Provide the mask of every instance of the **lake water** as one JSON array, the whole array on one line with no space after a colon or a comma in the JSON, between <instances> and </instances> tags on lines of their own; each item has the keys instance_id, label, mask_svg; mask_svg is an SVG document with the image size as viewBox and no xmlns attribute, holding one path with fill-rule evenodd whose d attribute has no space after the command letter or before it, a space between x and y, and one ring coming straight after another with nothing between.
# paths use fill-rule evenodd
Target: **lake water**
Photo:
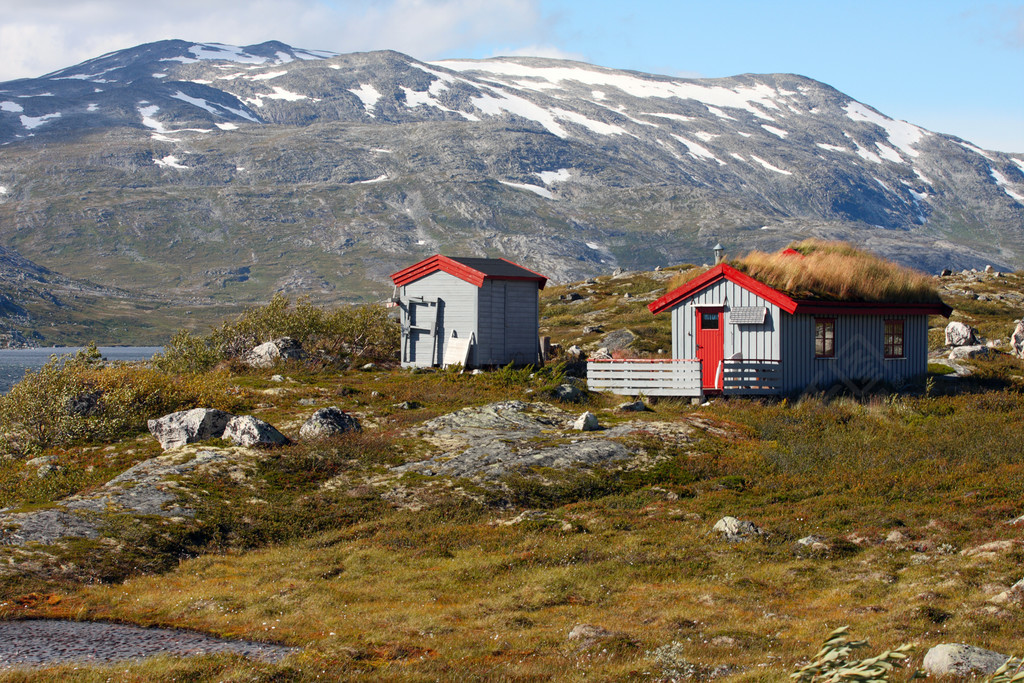
<instances>
[{"instance_id":1,"label":"lake water","mask_svg":"<svg viewBox=\"0 0 1024 683\"><path fill-rule=\"evenodd\" d=\"M63 355L76 353L85 347L47 347L45 348L15 349L0 349L0 393L5 393L24 376L26 369L36 370L49 361L51 355ZM98 348L104 359L111 361L129 361L148 360L155 354L162 351L162 347L151 346L147 347L102 347Z\"/></svg>"}]
</instances>

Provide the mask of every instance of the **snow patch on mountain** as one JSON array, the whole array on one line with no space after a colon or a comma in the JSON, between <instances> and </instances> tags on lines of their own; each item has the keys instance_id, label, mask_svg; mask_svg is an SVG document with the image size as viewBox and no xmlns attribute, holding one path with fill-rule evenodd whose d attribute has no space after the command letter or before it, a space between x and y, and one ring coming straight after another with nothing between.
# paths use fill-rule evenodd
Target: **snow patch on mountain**
<instances>
[{"instance_id":1,"label":"snow patch on mountain","mask_svg":"<svg viewBox=\"0 0 1024 683\"><path fill-rule=\"evenodd\" d=\"M373 184L389 180L389 177L386 173L374 178L365 180L357 181L351 184Z\"/></svg>"},{"instance_id":2,"label":"snow patch on mountain","mask_svg":"<svg viewBox=\"0 0 1024 683\"><path fill-rule=\"evenodd\" d=\"M194 55L197 60L221 60L247 64L263 64L267 62L267 58L246 53L241 47L216 43L194 45L187 50Z\"/></svg>"},{"instance_id":3,"label":"snow patch on mountain","mask_svg":"<svg viewBox=\"0 0 1024 683\"><path fill-rule=\"evenodd\" d=\"M182 170L186 170L190 168L179 163L180 160L175 155L168 155L160 159L154 160L154 163L159 166L167 168L172 168Z\"/></svg>"},{"instance_id":4,"label":"snow patch on mountain","mask_svg":"<svg viewBox=\"0 0 1024 683\"><path fill-rule=\"evenodd\" d=\"M956 141L960 146L981 156L990 161L996 161L993 157L984 150L972 144L966 142L960 141Z\"/></svg>"},{"instance_id":5,"label":"snow patch on mountain","mask_svg":"<svg viewBox=\"0 0 1024 683\"><path fill-rule=\"evenodd\" d=\"M239 128L236 124L229 122L216 122L215 124L219 129L227 131L237 130Z\"/></svg>"},{"instance_id":6,"label":"snow patch on mountain","mask_svg":"<svg viewBox=\"0 0 1024 683\"><path fill-rule=\"evenodd\" d=\"M501 184L515 188L532 192L547 199L554 199L553 195L550 190L539 186L502 180L498 180Z\"/></svg>"},{"instance_id":7,"label":"snow patch on mountain","mask_svg":"<svg viewBox=\"0 0 1024 683\"><path fill-rule=\"evenodd\" d=\"M837 152L849 152L850 150L846 148L840 146L823 143L816 143L816 146L822 149Z\"/></svg>"},{"instance_id":8,"label":"snow patch on mountain","mask_svg":"<svg viewBox=\"0 0 1024 683\"><path fill-rule=\"evenodd\" d=\"M1024 160L1019 159L1015 158L1011 158L1011 160L1014 164L1020 168L1022 173L1024 173Z\"/></svg>"},{"instance_id":9,"label":"snow patch on mountain","mask_svg":"<svg viewBox=\"0 0 1024 683\"><path fill-rule=\"evenodd\" d=\"M20 116L20 120L23 127L30 130L43 125L53 119L60 118L62 114L59 112L52 113L36 117L31 117L24 115Z\"/></svg>"},{"instance_id":10,"label":"snow patch on mountain","mask_svg":"<svg viewBox=\"0 0 1024 683\"><path fill-rule=\"evenodd\" d=\"M534 175L538 176L545 185L550 185L556 182L565 182L569 181L571 176L570 169L562 168L555 171L549 171L535 172Z\"/></svg>"},{"instance_id":11,"label":"snow patch on mountain","mask_svg":"<svg viewBox=\"0 0 1024 683\"><path fill-rule=\"evenodd\" d=\"M594 120L577 113L562 109L553 109L552 114L560 120L577 124L599 135L612 135L629 134L627 131L619 126Z\"/></svg>"},{"instance_id":12,"label":"snow patch on mountain","mask_svg":"<svg viewBox=\"0 0 1024 683\"><path fill-rule=\"evenodd\" d=\"M994 168L990 168L990 173L997 184L1002 188L1005 193L1019 203L1024 204L1024 197L1011 189L1012 186L1009 180L1000 172Z\"/></svg>"},{"instance_id":13,"label":"snow patch on mountain","mask_svg":"<svg viewBox=\"0 0 1024 683\"><path fill-rule=\"evenodd\" d=\"M755 155L751 155L751 159L753 160L768 170L781 174L789 176L789 175L793 175L791 171L788 171L775 166L768 162Z\"/></svg>"},{"instance_id":14,"label":"snow patch on mountain","mask_svg":"<svg viewBox=\"0 0 1024 683\"><path fill-rule=\"evenodd\" d=\"M452 109L444 105L433 97L431 90L435 84L439 83L443 86L442 90L447 87L440 81L435 81L431 84L431 88L426 91L416 91L402 85L402 90L405 96L406 106L412 108L423 106L430 106L448 112L458 114L468 120L475 121L479 121L479 118L472 114Z\"/></svg>"},{"instance_id":15,"label":"snow patch on mountain","mask_svg":"<svg viewBox=\"0 0 1024 683\"><path fill-rule=\"evenodd\" d=\"M699 144L681 136L675 134L671 134L672 137L684 145L687 149L689 154L694 157L700 159L709 159L715 161L720 165L725 165L725 162L721 161L711 152L706 148Z\"/></svg>"},{"instance_id":16,"label":"snow patch on mountain","mask_svg":"<svg viewBox=\"0 0 1024 683\"><path fill-rule=\"evenodd\" d=\"M360 84L360 87L356 89L349 89L349 91L357 96L361 101L367 113L373 118L372 110L381 97L381 93L371 84Z\"/></svg>"},{"instance_id":17,"label":"snow patch on mountain","mask_svg":"<svg viewBox=\"0 0 1024 683\"><path fill-rule=\"evenodd\" d=\"M91 103L87 105L86 110L88 112L94 112L98 110L100 106L96 103Z\"/></svg>"},{"instance_id":18,"label":"snow patch on mountain","mask_svg":"<svg viewBox=\"0 0 1024 683\"><path fill-rule=\"evenodd\" d=\"M16 113L20 113L24 111L24 109L21 105L14 102L8 101L0 102L0 111L5 112Z\"/></svg>"},{"instance_id":19,"label":"snow patch on mountain","mask_svg":"<svg viewBox=\"0 0 1024 683\"><path fill-rule=\"evenodd\" d=\"M780 110L775 100L781 95L767 85L739 86L733 89L720 86L710 86L682 81L648 79L619 72L613 73L581 67L555 66L532 66L500 60L472 61L447 60L433 63L455 71L481 72L502 76L511 76L560 85L564 83L578 83L588 86L599 86L605 88L615 88L624 93L639 98L675 98L683 100L695 100L706 105L743 109L758 117L772 119L757 107ZM534 81L515 81L523 87L531 87Z\"/></svg>"},{"instance_id":20,"label":"snow patch on mountain","mask_svg":"<svg viewBox=\"0 0 1024 683\"><path fill-rule=\"evenodd\" d=\"M504 112L538 122L554 135L563 138L569 137L567 132L557 122L552 114L548 110L521 97L495 89L491 89L497 96L487 94L471 98L471 103L479 110L486 115L499 116Z\"/></svg>"},{"instance_id":21,"label":"snow patch on mountain","mask_svg":"<svg viewBox=\"0 0 1024 683\"><path fill-rule=\"evenodd\" d=\"M281 71L277 71L260 74L248 77L250 81L264 81L269 80L283 76L289 72L286 69Z\"/></svg>"},{"instance_id":22,"label":"snow patch on mountain","mask_svg":"<svg viewBox=\"0 0 1024 683\"><path fill-rule=\"evenodd\" d=\"M170 97L180 100L193 105L215 115L218 115L222 114L204 99L192 97L179 90L178 92Z\"/></svg>"},{"instance_id":23,"label":"snow patch on mountain","mask_svg":"<svg viewBox=\"0 0 1024 683\"><path fill-rule=\"evenodd\" d=\"M295 93L287 90L280 86L273 86L273 92L256 94L251 98L246 98L244 101L258 107L264 107L264 99L279 100L294 102L310 99L308 96Z\"/></svg>"},{"instance_id":24,"label":"snow patch on mountain","mask_svg":"<svg viewBox=\"0 0 1024 683\"><path fill-rule=\"evenodd\" d=\"M858 102L851 100L845 107L848 116L851 120L872 123L884 129L890 142L898 149L910 157L918 157L920 152L912 146L931 133L919 127L904 121L897 121L889 118L870 109Z\"/></svg>"},{"instance_id":25,"label":"snow patch on mountain","mask_svg":"<svg viewBox=\"0 0 1024 683\"><path fill-rule=\"evenodd\" d=\"M686 123L687 122L691 122L696 119L693 117L670 113L652 112L641 112L641 115L659 117L677 121Z\"/></svg>"}]
</instances>

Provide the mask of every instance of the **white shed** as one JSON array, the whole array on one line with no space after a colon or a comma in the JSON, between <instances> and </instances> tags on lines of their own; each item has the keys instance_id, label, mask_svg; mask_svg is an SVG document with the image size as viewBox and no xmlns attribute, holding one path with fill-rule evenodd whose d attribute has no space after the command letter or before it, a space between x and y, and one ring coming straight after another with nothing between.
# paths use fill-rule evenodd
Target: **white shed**
<instances>
[{"instance_id":1,"label":"white shed","mask_svg":"<svg viewBox=\"0 0 1024 683\"><path fill-rule=\"evenodd\" d=\"M548 278L505 259L449 257L438 254L397 272L391 276L396 288L396 302L401 310L401 363L403 367L427 367L460 362L468 367L523 365L539 362L539 293Z\"/></svg>"}]
</instances>

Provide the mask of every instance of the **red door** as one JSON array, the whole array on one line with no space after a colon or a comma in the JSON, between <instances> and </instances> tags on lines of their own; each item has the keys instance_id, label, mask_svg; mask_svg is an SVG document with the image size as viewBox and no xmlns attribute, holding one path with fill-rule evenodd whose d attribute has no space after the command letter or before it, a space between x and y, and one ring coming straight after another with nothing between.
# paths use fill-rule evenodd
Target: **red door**
<instances>
[{"instance_id":1,"label":"red door","mask_svg":"<svg viewBox=\"0 0 1024 683\"><path fill-rule=\"evenodd\" d=\"M702 369L703 389L708 390L721 390L723 386L723 364L724 354L723 307L702 307L696 309L696 355L702 362Z\"/></svg>"}]
</instances>

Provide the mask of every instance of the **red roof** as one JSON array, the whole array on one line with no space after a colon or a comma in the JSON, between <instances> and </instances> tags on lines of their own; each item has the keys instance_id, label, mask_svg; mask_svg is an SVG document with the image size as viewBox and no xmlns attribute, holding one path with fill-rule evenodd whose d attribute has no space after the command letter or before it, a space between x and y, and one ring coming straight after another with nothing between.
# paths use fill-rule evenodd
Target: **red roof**
<instances>
[{"instance_id":1,"label":"red roof","mask_svg":"<svg viewBox=\"0 0 1024 683\"><path fill-rule=\"evenodd\" d=\"M649 304L648 308L654 315L667 310L706 288L724 279L739 285L791 314L801 313L822 315L833 314L916 315L942 315L948 318L953 310L943 302L928 303L847 302L841 301L796 300L727 264L722 263Z\"/></svg>"},{"instance_id":2,"label":"red roof","mask_svg":"<svg viewBox=\"0 0 1024 683\"><path fill-rule=\"evenodd\" d=\"M548 278L503 258L496 259L461 257L448 257L437 254L390 275L396 286L403 286L439 271L448 273L478 287L482 286L485 280L537 281L539 289L543 289Z\"/></svg>"}]
</instances>

